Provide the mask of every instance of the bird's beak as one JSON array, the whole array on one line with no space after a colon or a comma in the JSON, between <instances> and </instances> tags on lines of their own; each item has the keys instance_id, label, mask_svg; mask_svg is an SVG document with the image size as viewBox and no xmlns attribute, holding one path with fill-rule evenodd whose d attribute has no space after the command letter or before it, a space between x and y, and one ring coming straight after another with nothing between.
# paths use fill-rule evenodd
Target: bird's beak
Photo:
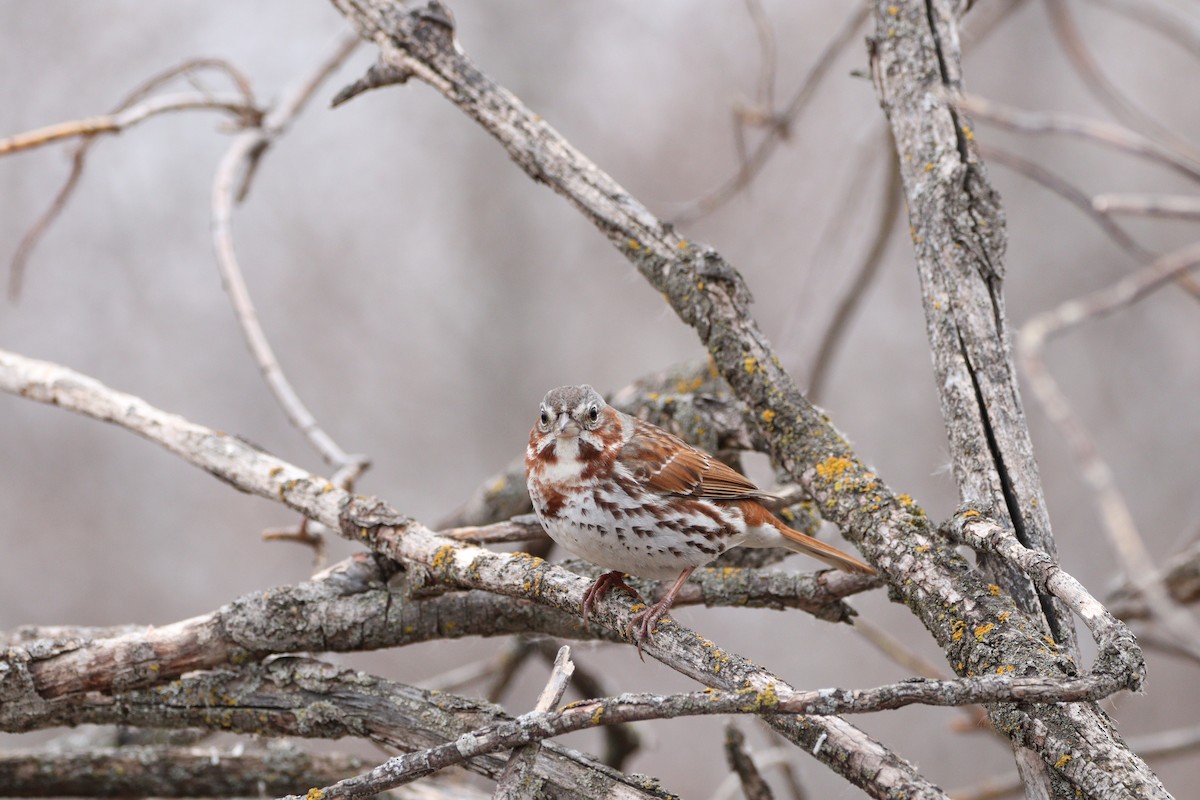
<instances>
[{"instance_id":1,"label":"bird's beak","mask_svg":"<svg viewBox=\"0 0 1200 800\"><path fill-rule=\"evenodd\" d=\"M568 413L564 412L558 415L556 422L557 431L559 435L577 435L580 429L579 425L572 419Z\"/></svg>"}]
</instances>

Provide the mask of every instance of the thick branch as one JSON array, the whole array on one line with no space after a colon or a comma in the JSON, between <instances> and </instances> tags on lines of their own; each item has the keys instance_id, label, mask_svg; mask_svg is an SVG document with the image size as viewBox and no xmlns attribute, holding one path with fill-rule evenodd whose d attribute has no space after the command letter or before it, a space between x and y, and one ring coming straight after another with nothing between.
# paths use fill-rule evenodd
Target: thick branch
<instances>
[{"instance_id":1,"label":"thick branch","mask_svg":"<svg viewBox=\"0 0 1200 800\"><path fill-rule=\"evenodd\" d=\"M252 664L235 669L192 673L171 684L104 697L96 695L62 699L48 704L47 724L84 722L152 727L197 727L247 734L336 739L351 735L405 751L426 749L454 740L476 728L509 719L499 707L450 694L424 690L304 658L280 657L264 665ZM668 792L609 768L573 750L547 742L535 764L542 791L548 798L591 798L616 790L632 798L668 797ZM464 767L495 780L506 766L504 758L489 756L469 760Z\"/></svg>"},{"instance_id":2,"label":"thick branch","mask_svg":"<svg viewBox=\"0 0 1200 800\"><path fill-rule=\"evenodd\" d=\"M268 793L276 796L306 786L324 785L355 774L364 767L361 758L335 754L310 754L291 747L273 747L264 753L245 753L209 747L126 746L65 753L49 752L0 752L0 797L253 797Z\"/></svg>"}]
</instances>

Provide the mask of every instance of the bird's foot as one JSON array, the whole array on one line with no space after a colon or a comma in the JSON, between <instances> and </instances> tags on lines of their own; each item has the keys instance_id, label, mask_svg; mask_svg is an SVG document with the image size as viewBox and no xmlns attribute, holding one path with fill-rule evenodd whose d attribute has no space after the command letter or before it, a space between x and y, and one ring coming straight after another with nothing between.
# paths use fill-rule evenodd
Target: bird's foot
<instances>
[{"instance_id":1,"label":"bird's foot","mask_svg":"<svg viewBox=\"0 0 1200 800\"><path fill-rule=\"evenodd\" d=\"M652 639L654 630L659 621L666 615L672 604L674 597L669 597L661 600L636 613L632 618L630 631L631 637L634 641L640 659L644 661L643 645Z\"/></svg>"},{"instance_id":2,"label":"bird's foot","mask_svg":"<svg viewBox=\"0 0 1200 800\"><path fill-rule=\"evenodd\" d=\"M623 572L615 570L601 574L586 591L583 597L582 610L583 621L586 625L591 611L598 602L611 590L615 588L621 589L632 595L638 600L644 602L639 592L625 582Z\"/></svg>"}]
</instances>

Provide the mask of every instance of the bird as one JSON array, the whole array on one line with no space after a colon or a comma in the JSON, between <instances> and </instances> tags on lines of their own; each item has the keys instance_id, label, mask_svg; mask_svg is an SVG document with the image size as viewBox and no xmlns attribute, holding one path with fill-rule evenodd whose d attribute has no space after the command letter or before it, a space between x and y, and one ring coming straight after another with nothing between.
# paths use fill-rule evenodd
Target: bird
<instances>
[{"instance_id":1,"label":"bird","mask_svg":"<svg viewBox=\"0 0 1200 800\"><path fill-rule=\"evenodd\" d=\"M762 503L773 498L742 474L662 428L626 414L608 404L589 384L555 388L546 393L529 436L525 457L527 485L534 510L548 536L568 551L607 570L585 590L581 610L585 623L594 606L612 589L620 589L642 599L624 580L626 574L648 579L675 581L663 597L634 615L630 632L640 652L692 573L733 547L782 547L808 555L845 572L873 575L875 570L864 562L782 523Z\"/></svg>"}]
</instances>

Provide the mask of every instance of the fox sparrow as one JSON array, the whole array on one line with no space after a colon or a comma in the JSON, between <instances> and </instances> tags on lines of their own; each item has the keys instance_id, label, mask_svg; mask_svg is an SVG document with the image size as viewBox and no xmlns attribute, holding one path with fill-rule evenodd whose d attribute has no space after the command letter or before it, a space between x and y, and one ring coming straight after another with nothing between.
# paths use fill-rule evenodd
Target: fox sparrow
<instances>
[{"instance_id":1,"label":"fox sparrow","mask_svg":"<svg viewBox=\"0 0 1200 800\"><path fill-rule=\"evenodd\" d=\"M530 434L526 455L527 484L535 511L549 536L569 551L608 570L587 589L581 606L585 621L593 606L613 587L638 594L622 580L625 573L651 579L676 579L664 597L635 615L633 635L639 648L670 608L691 573L733 547L782 547L811 556L833 567L850 572L874 574L872 567L836 548L790 528L775 518L760 500L770 498L743 475L663 429L611 408L590 385L560 387L547 393Z\"/></svg>"}]
</instances>

